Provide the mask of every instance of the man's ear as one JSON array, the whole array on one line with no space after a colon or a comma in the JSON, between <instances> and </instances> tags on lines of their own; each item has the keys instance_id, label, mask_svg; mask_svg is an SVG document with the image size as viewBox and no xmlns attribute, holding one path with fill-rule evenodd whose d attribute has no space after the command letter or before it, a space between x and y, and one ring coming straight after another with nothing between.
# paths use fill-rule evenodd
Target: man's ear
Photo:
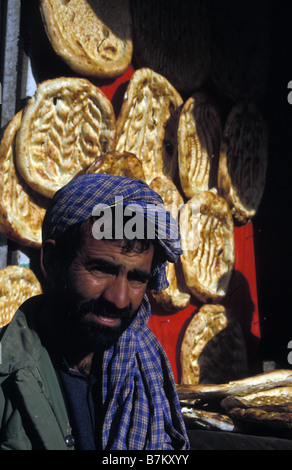
<instances>
[{"instance_id":1,"label":"man's ear","mask_svg":"<svg viewBox=\"0 0 292 470\"><path fill-rule=\"evenodd\" d=\"M53 283L56 272L57 267L56 248L56 243L54 239L50 239L45 241L41 248L40 261L41 269L43 274L45 278L48 283Z\"/></svg>"}]
</instances>

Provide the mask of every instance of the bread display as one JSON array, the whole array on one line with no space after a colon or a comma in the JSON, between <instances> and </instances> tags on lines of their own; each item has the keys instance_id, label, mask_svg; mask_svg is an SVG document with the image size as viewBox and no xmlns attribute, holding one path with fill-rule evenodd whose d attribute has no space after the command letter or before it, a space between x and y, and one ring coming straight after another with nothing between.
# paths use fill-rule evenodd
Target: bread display
<instances>
[{"instance_id":1,"label":"bread display","mask_svg":"<svg viewBox=\"0 0 292 470\"><path fill-rule=\"evenodd\" d=\"M152 291L150 295L156 301L159 306L168 311L172 312L176 312L185 308L189 305L191 296L185 283L180 259L175 264L167 262L166 269L166 274L169 284L168 288L163 291L159 292ZM178 190L172 181L172 180L166 177L157 177L151 182L150 187L159 194L162 198L165 206L176 220L178 220L178 213L183 204L183 199Z\"/></svg>"},{"instance_id":2,"label":"bread display","mask_svg":"<svg viewBox=\"0 0 292 470\"><path fill-rule=\"evenodd\" d=\"M213 103L205 93L199 92L195 92L184 104L179 118L178 135L178 151L179 173L182 188L186 197L190 198L199 192L208 190L217 186L217 179L218 163L221 140L221 125L219 113Z\"/></svg>"},{"instance_id":3,"label":"bread display","mask_svg":"<svg viewBox=\"0 0 292 470\"><path fill-rule=\"evenodd\" d=\"M170 83L162 76L147 68L143 68L135 71L130 80L125 93L121 109L117 121L117 139L116 150L120 152L126 151L134 153L142 162L146 180L148 184L157 176L168 176L174 180L177 174L177 129L180 107L183 101L180 95Z\"/></svg>"},{"instance_id":4,"label":"bread display","mask_svg":"<svg viewBox=\"0 0 292 470\"><path fill-rule=\"evenodd\" d=\"M201 383L214 384L219 384L229 379L237 379L245 377L247 373L247 358L245 342L240 324L226 310L224 306L220 305L214 305L204 304L192 318L184 334L181 349L180 361L182 374L181 383L186 384L197 384Z\"/></svg>"},{"instance_id":5,"label":"bread display","mask_svg":"<svg viewBox=\"0 0 292 470\"><path fill-rule=\"evenodd\" d=\"M133 154L129 152L122 152L112 151L110 152L104 153L99 156L85 169L80 172L85 174L92 173L107 173L112 175L125 176L131 178L142 179L144 182L145 178L143 167L141 161Z\"/></svg>"},{"instance_id":6,"label":"bread display","mask_svg":"<svg viewBox=\"0 0 292 470\"><path fill-rule=\"evenodd\" d=\"M23 245L28 245L39 249L41 245L41 232L42 222L48 202L48 199L33 190L24 180L20 175L15 165L15 151L14 146L16 133L20 126L21 120L22 110L15 115L6 128L2 137L0 147L0 229L2 234L11 239Z\"/></svg>"},{"instance_id":7,"label":"bread display","mask_svg":"<svg viewBox=\"0 0 292 470\"><path fill-rule=\"evenodd\" d=\"M181 408L183 417L188 427L192 427L194 424L196 428L210 430L216 430L232 432L235 430L235 425L231 417L227 415L221 413L215 412L199 409L189 406L182 404Z\"/></svg>"},{"instance_id":8,"label":"bread display","mask_svg":"<svg viewBox=\"0 0 292 470\"><path fill-rule=\"evenodd\" d=\"M121 76L128 68L131 62L133 49L131 22L131 16L129 4L129 0L96 0L92 1L80 0L63 1L55 0L41 0L40 5L43 21L47 35L57 55L61 57L72 70L84 76L93 76L105 78Z\"/></svg>"},{"instance_id":9,"label":"bread display","mask_svg":"<svg viewBox=\"0 0 292 470\"><path fill-rule=\"evenodd\" d=\"M280 370L249 377L247 358L253 360L260 336L253 259L253 251L247 239L252 237L250 227L238 227L251 221L257 213L265 187L268 153L267 128L259 108L259 82L253 75L261 76L263 43L257 43L248 68L246 54L257 35L253 27L251 37L245 34L246 6L239 7L244 14L233 23L229 23L228 8L233 15L238 7L228 1L226 18L217 15L218 5L211 8L202 0L180 2L145 0L40 0L40 20L44 41L29 56L33 78L45 77L23 110L14 117L4 133L0 147L0 233L29 249L41 247L41 226L46 208L55 192L79 174L104 173L143 180L162 197L166 207L178 221L183 252L178 262L165 264L169 287L161 292L147 291L153 314L149 325L165 349L178 380L177 390L186 423L199 428L235 432L242 431L241 423L259 423L264 426L291 429L291 399L292 371ZM41 286L30 268L9 267L0 271L1 303L0 328L8 324L21 303L33 295L41 293ZM241 326L247 336L257 335L246 345ZM237 25L243 25L238 30L238 41L230 42L236 35ZM40 65L48 59L43 47L51 54L46 66ZM29 40L39 35L38 27ZM21 93L30 89L23 86Z\"/></svg>"},{"instance_id":10,"label":"bread display","mask_svg":"<svg viewBox=\"0 0 292 470\"><path fill-rule=\"evenodd\" d=\"M56 79L48 80L39 84L34 95L29 101L23 112L22 121L16 139L16 161L18 169L21 175L33 189L50 199L58 189L63 186L82 169L86 167L100 154L114 149L116 132L116 124L114 112L111 103L102 91L85 79L60 77Z\"/></svg>"},{"instance_id":11,"label":"bread display","mask_svg":"<svg viewBox=\"0 0 292 470\"><path fill-rule=\"evenodd\" d=\"M218 188L219 192L227 201L230 207L235 220L239 223L245 223L251 220L255 216L262 197L265 185L268 154L268 142L267 129L260 112L253 103L242 101L233 107L226 121L220 152L218 175Z\"/></svg>"},{"instance_id":12,"label":"bread display","mask_svg":"<svg viewBox=\"0 0 292 470\"><path fill-rule=\"evenodd\" d=\"M291 430L292 426L291 398L292 394L292 370L276 369L271 371L238 380L220 384L177 385L178 394L185 420L193 426L200 428L223 430L234 432L247 432L251 430L260 429L271 432L275 430Z\"/></svg>"},{"instance_id":13,"label":"bread display","mask_svg":"<svg viewBox=\"0 0 292 470\"><path fill-rule=\"evenodd\" d=\"M134 56L139 66L145 66L164 76L180 91L196 90L202 86L208 76L211 58L210 49L210 35L209 24L206 12L206 3L201 0L196 0L180 2L173 0L132 0L131 3L133 19L133 26Z\"/></svg>"},{"instance_id":14,"label":"bread display","mask_svg":"<svg viewBox=\"0 0 292 470\"><path fill-rule=\"evenodd\" d=\"M37 278L32 270L28 268L15 265L11 265L0 270L0 329L10 322L17 310L24 301L31 297L42 293L42 288Z\"/></svg>"},{"instance_id":15,"label":"bread display","mask_svg":"<svg viewBox=\"0 0 292 470\"><path fill-rule=\"evenodd\" d=\"M292 387L292 371L288 369L276 369L271 371L258 374L249 377L220 384L206 384L188 385L181 384L177 386L178 393L180 400L201 400L206 402L215 398L222 400L228 396L243 396L251 394L274 389L280 387Z\"/></svg>"},{"instance_id":16,"label":"bread display","mask_svg":"<svg viewBox=\"0 0 292 470\"><path fill-rule=\"evenodd\" d=\"M256 393L253 393L242 396L229 396L222 400L221 404L226 411L236 408L253 408L264 409L265 411L278 412L292 412L292 387L287 387L277 387L273 389L260 391Z\"/></svg>"},{"instance_id":17,"label":"bread display","mask_svg":"<svg viewBox=\"0 0 292 470\"><path fill-rule=\"evenodd\" d=\"M181 236L183 253L181 257L182 265L186 283L190 291L201 301L206 303L215 302L219 303L226 295L233 270L235 261L234 234L234 229L232 217L228 204L223 198L209 191L204 191L186 202L180 213L180 220Z\"/></svg>"}]
</instances>

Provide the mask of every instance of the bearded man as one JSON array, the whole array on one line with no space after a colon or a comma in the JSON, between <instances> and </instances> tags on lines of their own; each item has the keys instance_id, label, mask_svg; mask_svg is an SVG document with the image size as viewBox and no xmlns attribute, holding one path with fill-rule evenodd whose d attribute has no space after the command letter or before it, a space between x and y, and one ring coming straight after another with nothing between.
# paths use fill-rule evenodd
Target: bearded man
<instances>
[{"instance_id":1,"label":"bearded man","mask_svg":"<svg viewBox=\"0 0 292 470\"><path fill-rule=\"evenodd\" d=\"M41 265L45 280L44 294L30 299L21 306L10 323L1 332L2 360L0 367L0 449L97 450L140 450L189 449L189 443L181 413L172 371L162 347L147 325L151 311L145 289L161 290L167 287L165 272L165 261L175 262L181 253L178 234L174 237L176 223L163 207L162 199L142 181L102 174L91 174L77 177L56 193L47 211L43 224L43 243L41 253ZM136 218L132 218L133 207L136 211Z\"/></svg>"}]
</instances>

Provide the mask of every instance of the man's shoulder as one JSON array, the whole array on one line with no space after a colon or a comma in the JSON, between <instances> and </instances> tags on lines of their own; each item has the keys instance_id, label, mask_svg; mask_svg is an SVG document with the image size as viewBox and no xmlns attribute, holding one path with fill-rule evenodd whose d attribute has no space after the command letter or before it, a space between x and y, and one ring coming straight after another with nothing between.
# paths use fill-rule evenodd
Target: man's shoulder
<instances>
[{"instance_id":1,"label":"man's shoulder","mask_svg":"<svg viewBox=\"0 0 292 470\"><path fill-rule=\"evenodd\" d=\"M34 313L41 296L37 296L37 297L29 299L23 304L19 308L15 313L10 322L10 323L1 328L0 333L0 350L1 354L0 361L0 373L9 373L15 369L15 368L28 362L38 360L40 353L40 340L36 329L34 326Z\"/></svg>"}]
</instances>

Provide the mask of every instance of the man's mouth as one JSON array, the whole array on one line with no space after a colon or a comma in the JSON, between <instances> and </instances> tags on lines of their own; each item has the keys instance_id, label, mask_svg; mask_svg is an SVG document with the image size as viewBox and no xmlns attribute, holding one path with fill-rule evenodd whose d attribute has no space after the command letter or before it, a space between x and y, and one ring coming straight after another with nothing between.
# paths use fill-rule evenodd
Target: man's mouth
<instances>
[{"instance_id":1,"label":"man's mouth","mask_svg":"<svg viewBox=\"0 0 292 470\"><path fill-rule=\"evenodd\" d=\"M110 316L100 315L96 313L91 312L86 314L86 317L92 321L93 321L102 325L108 326L111 327L117 327L121 325L121 318L117 317Z\"/></svg>"}]
</instances>

